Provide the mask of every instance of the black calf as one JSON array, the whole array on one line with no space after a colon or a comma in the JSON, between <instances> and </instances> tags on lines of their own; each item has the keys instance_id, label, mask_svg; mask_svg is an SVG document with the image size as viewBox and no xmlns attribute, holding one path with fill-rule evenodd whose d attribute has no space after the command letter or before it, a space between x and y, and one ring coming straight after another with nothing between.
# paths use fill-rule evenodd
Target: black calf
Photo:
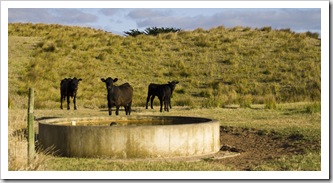
<instances>
[{"instance_id":1,"label":"black calf","mask_svg":"<svg viewBox=\"0 0 333 183\"><path fill-rule=\"evenodd\" d=\"M70 97L74 98L73 99L74 106L74 110L77 110L76 102L76 98L78 87L79 81L83 80L81 79L77 79L75 76L73 79L69 78L65 78L61 81L60 86L61 100L60 98L61 104L60 108L63 109L63 102L67 96L67 108L69 111L70 107Z\"/></svg>"},{"instance_id":2,"label":"black calf","mask_svg":"<svg viewBox=\"0 0 333 183\"><path fill-rule=\"evenodd\" d=\"M171 97L176 85L177 84L180 82L176 81L171 81L173 82L168 82L168 84L157 84L151 83L148 88L148 94L146 102L146 109L148 109L149 98L150 100L151 98L151 109L153 109L153 101L156 95L158 97L160 101L160 110L162 113L162 107L164 103L164 109L165 111L169 111L169 107L172 108L171 103Z\"/></svg>"},{"instance_id":3,"label":"black calf","mask_svg":"<svg viewBox=\"0 0 333 183\"><path fill-rule=\"evenodd\" d=\"M102 81L106 83L107 95L108 105L109 115L113 114L112 113L111 108L114 106L116 106L116 115L119 115L119 110L120 106L124 106L126 114L126 115L130 115L131 111L132 100L133 94L133 89L129 83L125 83L119 86L116 86L112 84L117 81L118 81L118 78L113 79L110 77L106 78L108 79L101 78L101 82Z\"/></svg>"}]
</instances>

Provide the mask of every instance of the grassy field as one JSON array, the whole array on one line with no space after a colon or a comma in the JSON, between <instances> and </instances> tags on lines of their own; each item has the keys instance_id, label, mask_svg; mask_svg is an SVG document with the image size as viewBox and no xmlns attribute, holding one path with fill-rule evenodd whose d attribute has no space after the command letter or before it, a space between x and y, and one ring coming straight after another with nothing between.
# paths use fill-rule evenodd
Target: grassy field
<instances>
[{"instance_id":1,"label":"grassy field","mask_svg":"<svg viewBox=\"0 0 333 183\"><path fill-rule=\"evenodd\" d=\"M15 23L8 26L9 40L8 44L9 118L9 170L160 170L320 170L321 114L321 59L320 40L316 34L309 33L296 33L288 29L274 30L269 27L254 29L243 27L226 28L222 26L206 30L200 29L162 34L155 36L142 35L135 37L125 37L94 29L56 25ZM249 133L254 141L262 138L270 142L272 137L279 139L282 147L281 154L249 163L248 167L237 163L238 159L220 160L203 159L195 162L181 161L166 162L144 161L126 161L122 162L104 159L65 158L52 156L52 152L39 150L35 160L30 166L26 165L27 144L25 139L28 87L35 88L35 114L37 118L54 116L62 117L106 116L106 89L100 78L110 77L119 78L118 84L128 82L134 87L133 108L133 115L160 115L193 116L213 118L220 121L221 127L232 128L243 137L243 132ZM149 83L166 83L173 80L179 81L172 98L173 109L168 113L158 113L158 100L155 99L155 110L144 110ZM75 77L83 79L79 86L77 103L78 111L60 110L60 80L66 77ZM229 139L233 139L236 147L238 135L226 134ZM247 162L246 157L239 156L240 162Z\"/></svg>"}]
</instances>

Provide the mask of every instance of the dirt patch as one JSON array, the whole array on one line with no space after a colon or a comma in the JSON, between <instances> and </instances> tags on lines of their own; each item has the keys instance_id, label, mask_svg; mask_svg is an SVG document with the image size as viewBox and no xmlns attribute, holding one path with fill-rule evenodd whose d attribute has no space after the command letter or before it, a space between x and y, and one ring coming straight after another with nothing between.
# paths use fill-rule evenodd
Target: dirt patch
<instances>
[{"instance_id":1,"label":"dirt patch","mask_svg":"<svg viewBox=\"0 0 333 183\"><path fill-rule=\"evenodd\" d=\"M287 137L273 131L267 131L245 128L228 127L220 126L221 144L221 152L225 151L239 153L239 155L234 157L217 160L221 163L226 164L233 166L237 170L246 170L250 171L254 167L267 161L280 158L281 156L302 154L305 153L305 150L316 150L320 149L320 142L311 142L305 139L302 134L293 134Z\"/></svg>"}]
</instances>

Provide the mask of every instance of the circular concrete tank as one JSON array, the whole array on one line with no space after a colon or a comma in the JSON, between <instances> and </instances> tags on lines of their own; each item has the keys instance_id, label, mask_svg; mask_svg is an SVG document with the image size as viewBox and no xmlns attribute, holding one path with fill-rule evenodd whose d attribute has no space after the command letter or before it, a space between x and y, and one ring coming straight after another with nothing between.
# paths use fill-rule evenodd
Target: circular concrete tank
<instances>
[{"instance_id":1,"label":"circular concrete tank","mask_svg":"<svg viewBox=\"0 0 333 183\"><path fill-rule=\"evenodd\" d=\"M128 158L159 158L196 156L212 154L218 152L220 148L220 139L219 122L211 119L194 117L156 116L139 116L121 117L118 116L114 117L98 117L76 118L64 118L48 119L39 121L39 142L44 148L53 147L56 152L62 156L75 157L91 157Z\"/></svg>"}]
</instances>

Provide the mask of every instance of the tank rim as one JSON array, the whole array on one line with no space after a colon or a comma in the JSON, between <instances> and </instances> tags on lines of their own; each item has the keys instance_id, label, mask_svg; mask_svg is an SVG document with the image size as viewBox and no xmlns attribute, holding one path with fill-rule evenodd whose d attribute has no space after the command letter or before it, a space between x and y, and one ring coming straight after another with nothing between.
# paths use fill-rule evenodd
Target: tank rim
<instances>
[{"instance_id":1,"label":"tank rim","mask_svg":"<svg viewBox=\"0 0 333 183\"><path fill-rule=\"evenodd\" d=\"M183 119L190 120L196 120L193 122L187 122L189 123L182 122L178 124L149 124L137 126L113 126L116 127L134 127L161 126L170 126L175 125L179 126L184 125L197 125L211 123L216 123L219 121L215 119L206 118L202 117L182 116L163 116L145 115L139 116L121 116L103 117L99 116L81 117L50 117L46 119L43 119L37 120L38 124L50 125L61 126L69 126L65 124L58 124L61 123L69 123L72 121L80 122L81 121L93 121L106 120L111 122L112 121L127 121L136 120L138 121L143 120L141 121L148 120L159 120L163 119L172 120L185 120ZM89 125L89 127L104 127L106 126L96 125ZM73 127L80 127L80 125L76 125L78 126L70 126Z\"/></svg>"}]
</instances>

